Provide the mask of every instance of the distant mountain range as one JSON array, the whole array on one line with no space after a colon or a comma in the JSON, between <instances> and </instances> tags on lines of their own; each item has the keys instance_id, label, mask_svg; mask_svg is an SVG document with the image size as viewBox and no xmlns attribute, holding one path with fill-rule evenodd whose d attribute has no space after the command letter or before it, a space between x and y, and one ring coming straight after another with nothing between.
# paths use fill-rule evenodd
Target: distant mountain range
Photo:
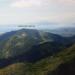
<instances>
[{"instance_id":1,"label":"distant mountain range","mask_svg":"<svg viewBox=\"0 0 75 75\"><path fill-rule=\"evenodd\" d=\"M75 75L75 64L74 66L75 60L75 40L74 29L66 30L69 32L65 32L67 31L62 29L55 30L55 32L51 31L40 30L32 29L22 29L20 30L8 32L2 35L0 35L0 75ZM56 32L56 31L60 31L60 34ZM73 34L70 33L74 32L73 33ZM72 73L73 71L74 73L74 74ZM61 33L63 32L64 34Z\"/></svg>"},{"instance_id":2,"label":"distant mountain range","mask_svg":"<svg viewBox=\"0 0 75 75\"><path fill-rule=\"evenodd\" d=\"M65 27L61 28L51 29L53 30L49 29L42 30L45 31L49 32L60 35L64 37L70 37L75 35L75 27Z\"/></svg>"}]
</instances>

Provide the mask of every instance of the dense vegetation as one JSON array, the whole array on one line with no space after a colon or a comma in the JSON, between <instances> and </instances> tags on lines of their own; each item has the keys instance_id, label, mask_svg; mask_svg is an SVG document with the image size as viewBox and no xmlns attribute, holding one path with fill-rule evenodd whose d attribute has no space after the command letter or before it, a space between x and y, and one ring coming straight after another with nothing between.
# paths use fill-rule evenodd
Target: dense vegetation
<instances>
[{"instance_id":1,"label":"dense vegetation","mask_svg":"<svg viewBox=\"0 0 75 75\"><path fill-rule=\"evenodd\" d=\"M45 32L40 32L36 30L23 30L25 29L17 31L16 31L11 35L9 37L3 38L1 38L2 37L6 34L2 35L0 38L1 39L0 41L0 45L3 47L0 47L0 75L75 75L75 49L74 36L72 41L71 42L72 37L67 39L70 39L68 40L58 35ZM1 41L1 40L4 40L6 41ZM6 33L8 35L10 34ZM10 31L9 33L11 33Z\"/></svg>"}]
</instances>

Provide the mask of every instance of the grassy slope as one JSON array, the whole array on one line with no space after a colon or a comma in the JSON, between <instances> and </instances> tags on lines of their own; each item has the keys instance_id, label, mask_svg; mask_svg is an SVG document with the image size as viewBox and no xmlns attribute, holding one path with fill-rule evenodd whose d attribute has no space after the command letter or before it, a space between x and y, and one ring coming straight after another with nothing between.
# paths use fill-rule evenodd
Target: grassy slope
<instances>
[{"instance_id":1,"label":"grassy slope","mask_svg":"<svg viewBox=\"0 0 75 75\"><path fill-rule=\"evenodd\" d=\"M8 66L2 69L0 69L0 75L47 75L48 71L49 72L55 71L61 64L67 63L73 60L74 58L75 60L75 45L73 45L73 46L69 48L64 50L64 51L61 52L56 55L43 59L33 64L34 63L26 63L24 62L20 63L16 63Z\"/></svg>"}]
</instances>

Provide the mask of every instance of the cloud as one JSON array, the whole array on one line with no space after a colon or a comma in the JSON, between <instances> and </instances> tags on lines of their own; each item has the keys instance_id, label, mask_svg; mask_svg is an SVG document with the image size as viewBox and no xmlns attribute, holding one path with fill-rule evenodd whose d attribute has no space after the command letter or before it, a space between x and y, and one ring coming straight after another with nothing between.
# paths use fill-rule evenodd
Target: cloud
<instances>
[{"instance_id":1,"label":"cloud","mask_svg":"<svg viewBox=\"0 0 75 75\"><path fill-rule=\"evenodd\" d=\"M8 23L13 24L13 23L16 24L25 24L33 22L42 21L46 21L44 20L52 22L58 22L62 24L63 23L69 23L67 22L71 23L75 22L75 0L10 0L10 1L9 3L4 1L6 3L8 3L4 6L2 7L4 8L0 7L0 24L10 24ZM6 7L7 4L9 7Z\"/></svg>"},{"instance_id":2,"label":"cloud","mask_svg":"<svg viewBox=\"0 0 75 75\"><path fill-rule=\"evenodd\" d=\"M54 0L52 1L57 3L64 4L69 4L67 5L75 4L75 0ZM52 0L50 0L50 1L51 1Z\"/></svg>"},{"instance_id":3,"label":"cloud","mask_svg":"<svg viewBox=\"0 0 75 75\"><path fill-rule=\"evenodd\" d=\"M18 8L27 8L40 9L45 9L45 8L49 10L51 9L54 10L58 10L56 11L60 10L58 11L65 10L63 11L67 10L65 11L69 10L72 11L70 10L74 11L73 10L75 11L74 6L75 8L75 0L13 0L10 5L11 7Z\"/></svg>"},{"instance_id":4,"label":"cloud","mask_svg":"<svg viewBox=\"0 0 75 75\"><path fill-rule=\"evenodd\" d=\"M23 8L28 7L26 8L31 7L40 6L42 2L40 1L42 0L17 0L11 3L12 8L13 7Z\"/></svg>"}]
</instances>

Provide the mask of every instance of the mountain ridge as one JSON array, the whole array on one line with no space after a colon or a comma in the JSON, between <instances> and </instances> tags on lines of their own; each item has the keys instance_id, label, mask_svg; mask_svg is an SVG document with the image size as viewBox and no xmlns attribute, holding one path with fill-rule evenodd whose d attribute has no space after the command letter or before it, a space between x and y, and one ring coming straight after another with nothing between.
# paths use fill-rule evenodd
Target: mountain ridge
<instances>
[{"instance_id":1,"label":"mountain ridge","mask_svg":"<svg viewBox=\"0 0 75 75\"><path fill-rule=\"evenodd\" d=\"M69 66L72 66L73 71L74 69L74 65L75 53L75 39L74 35L73 37L63 37L59 35L47 32L40 31L31 29L22 29L20 30L19 30L11 32L6 33L0 36L0 75L63 75L60 73L64 73L64 75L68 74L67 71L68 73L67 67L70 68ZM70 74L72 73L70 70ZM64 71L63 69L64 69L65 69ZM65 72L65 71L66 70L66 73ZM73 67L72 65L73 64Z\"/></svg>"}]
</instances>

